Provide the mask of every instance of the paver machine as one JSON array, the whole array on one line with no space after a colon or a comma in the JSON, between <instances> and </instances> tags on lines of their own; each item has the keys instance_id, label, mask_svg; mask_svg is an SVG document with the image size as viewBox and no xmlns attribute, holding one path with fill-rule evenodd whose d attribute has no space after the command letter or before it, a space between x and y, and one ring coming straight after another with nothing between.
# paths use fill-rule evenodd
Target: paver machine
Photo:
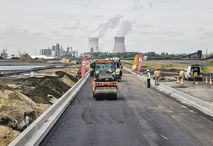
<instances>
[{"instance_id":1,"label":"paver machine","mask_svg":"<svg viewBox=\"0 0 213 146\"><path fill-rule=\"evenodd\" d=\"M115 74L116 76L115 71L114 60L97 60L90 64L91 69L92 67L91 75L93 78L92 83L93 93L93 97L97 100L104 99L104 98L113 100L117 100L117 96L118 82L116 81Z\"/></svg>"}]
</instances>

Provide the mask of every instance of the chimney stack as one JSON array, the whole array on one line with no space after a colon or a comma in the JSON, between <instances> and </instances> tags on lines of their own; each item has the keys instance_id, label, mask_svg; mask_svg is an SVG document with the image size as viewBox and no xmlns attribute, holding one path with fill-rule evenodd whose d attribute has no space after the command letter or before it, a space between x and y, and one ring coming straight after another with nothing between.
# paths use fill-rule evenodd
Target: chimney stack
<instances>
[{"instance_id":1,"label":"chimney stack","mask_svg":"<svg viewBox=\"0 0 213 146\"><path fill-rule=\"evenodd\" d=\"M125 43L124 44L125 38L126 37L114 37L114 46L113 53L121 53L126 52Z\"/></svg>"},{"instance_id":2,"label":"chimney stack","mask_svg":"<svg viewBox=\"0 0 213 146\"><path fill-rule=\"evenodd\" d=\"M92 37L88 38L88 44L89 50L91 53L96 52L100 52L99 47L99 41L97 37Z\"/></svg>"}]
</instances>

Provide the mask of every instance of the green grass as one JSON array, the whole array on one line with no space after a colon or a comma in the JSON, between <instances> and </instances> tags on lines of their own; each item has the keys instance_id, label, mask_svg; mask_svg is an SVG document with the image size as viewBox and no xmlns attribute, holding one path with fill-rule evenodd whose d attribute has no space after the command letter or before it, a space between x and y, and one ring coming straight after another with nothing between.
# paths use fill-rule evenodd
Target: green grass
<instances>
[{"instance_id":1,"label":"green grass","mask_svg":"<svg viewBox=\"0 0 213 146\"><path fill-rule=\"evenodd\" d=\"M205 74L209 74L209 73L213 74L213 61L208 62L210 63L205 64L202 66L203 70L204 75Z\"/></svg>"},{"instance_id":2,"label":"green grass","mask_svg":"<svg viewBox=\"0 0 213 146\"><path fill-rule=\"evenodd\" d=\"M171 71L178 72L183 71L190 65L178 64L174 64L158 62L147 61L143 61L142 66L142 68L150 69L154 69L158 68L165 71ZM205 74L209 74L209 73L213 74L213 61L209 61L209 63L207 63L203 65L202 64L203 73ZM123 60L121 61L132 65L133 60Z\"/></svg>"},{"instance_id":3,"label":"green grass","mask_svg":"<svg viewBox=\"0 0 213 146\"><path fill-rule=\"evenodd\" d=\"M165 71L176 71L174 72L184 71L188 66L189 65L177 64L173 64L158 62L160 63L148 61L143 61L142 66L142 68L150 69L154 69L158 68ZM133 60L123 60L121 61L127 63L132 64Z\"/></svg>"}]
</instances>

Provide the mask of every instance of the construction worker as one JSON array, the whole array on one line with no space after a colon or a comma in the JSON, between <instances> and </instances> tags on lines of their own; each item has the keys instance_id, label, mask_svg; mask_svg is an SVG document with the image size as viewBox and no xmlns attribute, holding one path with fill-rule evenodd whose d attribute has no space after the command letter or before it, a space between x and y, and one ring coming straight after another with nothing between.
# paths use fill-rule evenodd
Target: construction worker
<instances>
[{"instance_id":1,"label":"construction worker","mask_svg":"<svg viewBox=\"0 0 213 146\"><path fill-rule=\"evenodd\" d=\"M159 81L161 76L161 73L159 69L156 69L155 74L154 72L155 76L155 85L159 85Z\"/></svg>"},{"instance_id":2,"label":"construction worker","mask_svg":"<svg viewBox=\"0 0 213 146\"><path fill-rule=\"evenodd\" d=\"M150 88L150 84L151 86L150 82L151 78L151 74L149 70L147 70L147 88Z\"/></svg>"}]
</instances>

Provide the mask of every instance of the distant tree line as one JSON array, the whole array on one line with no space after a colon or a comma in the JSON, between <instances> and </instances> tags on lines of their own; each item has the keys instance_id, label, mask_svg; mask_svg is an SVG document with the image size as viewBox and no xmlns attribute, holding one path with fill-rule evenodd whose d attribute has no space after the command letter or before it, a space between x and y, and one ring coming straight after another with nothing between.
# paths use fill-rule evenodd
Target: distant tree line
<instances>
[{"instance_id":1,"label":"distant tree line","mask_svg":"<svg viewBox=\"0 0 213 146\"><path fill-rule=\"evenodd\" d=\"M131 60L133 59L135 55L140 53L142 52L133 52L117 53L101 52L97 53L84 53L81 55L85 56L86 54L89 58L90 59L102 59L109 58L118 57L122 59L123 58ZM167 52L163 52L160 54L159 54L155 52L147 52L143 54L145 55L143 56L148 56L149 61L150 60L155 59L179 59L188 54L170 54Z\"/></svg>"},{"instance_id":2,"label":"distant tree line","mask_svg":"<svg viewBox=\"0 0 213 146\"><path fill-rule=\"evenodd\" d=\"M145 55L143 56L148 56L149 61L150 60L155 59L181 59L182 57L188 55L186 54L170 54L167 52L163 52L160 54L159 54L155 52L148 52L143 54Z\"/></svg>"},{"instance_id":3,"label":"distant tree line","mask_svg":"<svg viewBox=\"0 0 213 146\"><path fill-rule=\"evenodd\" d=\"M133 59L135 55L140 53L142 52L133 52L117 53L101 52L97 52L93 53L87 52L88 53L83 53L78 57L69 55L65 55L62 57L67 57L74 60L79 59L80 59L84 56L88 56L88 59L102 59L109 58L118 57L122 59L123 58L131 60ZM176 59L174 60L179 59L185 58L183 57L190 55L185 53L179 54L170 54L167 52L157 53L153 51L149 52L145 52L144 55L148 57L148 60L159 60L157 59L161 60L163 59L167 60L165 59L171 60Z\"/></svg>"},{"instance_id":4,"label":"distant tree line","mask_svg":"<svg viewBox=\"0 0 213 146\"><path fill-rule=\"evenodd\" d=\"M118 53L101 52L97 52L95 53L85 53L81 54L84 56L88 56L89 59L100 59L111 58L115 57L124 58L134 57L135 55L139 53L140 52L132 52Z\"/></svg>"}]
</instances>

